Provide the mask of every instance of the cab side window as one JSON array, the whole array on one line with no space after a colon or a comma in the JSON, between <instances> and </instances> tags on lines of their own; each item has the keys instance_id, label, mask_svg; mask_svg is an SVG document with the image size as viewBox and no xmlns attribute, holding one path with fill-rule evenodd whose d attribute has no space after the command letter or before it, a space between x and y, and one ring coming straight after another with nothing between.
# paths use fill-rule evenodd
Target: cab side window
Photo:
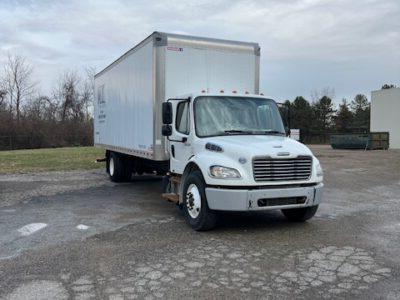
<instances>
[{"instance_id":1,"label":"cab side window","mask_svg":"<svg viewBox=\"0 0 400 300\"><path fill-rule=\"evenodd\" d=\"M189 113L189 102L180 102L177 107L176 126L176 130L181 133L184 134L189 134L190 130Z\"/></svg>"}]
</instances>

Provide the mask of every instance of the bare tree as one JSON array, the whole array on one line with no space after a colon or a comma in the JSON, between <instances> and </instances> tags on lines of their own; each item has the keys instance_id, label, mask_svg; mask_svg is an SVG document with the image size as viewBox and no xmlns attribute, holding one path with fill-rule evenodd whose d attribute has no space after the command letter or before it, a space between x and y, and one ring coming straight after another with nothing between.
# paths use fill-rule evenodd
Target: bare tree
<instances>
[{"instance_id":1,"label":"bare tree","mask_svg":"<svg viewBox=\"0 0 400 300\"><path fill-rule=\"evenodd\" d=\"M67 71L60 76L53 94L51 97L37 93L33 79L32 68L23 57L9 55L8 60L0 66L0 137L7 137L7 139L0 139L0 150L7 149L14 149L67 146L76 145L93 145L93 123L92 112L94 93L94 68L85 68L83 72Z\"/></svg>"},{"instance_id":2,"label":"bare tree","mask_svg":"<svg viewBox=\"0 0 400 300\"><path fill-rule=\"evenodd\" d=\"M313 103L317 102L322 98L325 96L331 99L334 99L335 95L335 89L331 87L327 86L329 87L325 87L319 90L313 90L311 93L311 98Z\"/></svg>"},{"instance_id":3,"label":"bare tree","mask_svg":"<svg viewBox=\"0 0 400 300\"><path fill-rule=\"evenodd\" d=\"M86 77L83 81L80 76L75 72L71 71L64 72L60 77L59 82L54 94L54 98L58 101L60 108L60 118L62 122L68 119L80 120L84 119L89 120L91 113L93 103L94 91L94 81L93 79L94 69L88 68L86 71Z\"/></svg>"},{"instance_id":4,"label":"bare tree","mask_svg":"<svg viewBox=\"0 0 400 300\"><path fill-rule=\"evenodd\" d=\"M82 96L85 108L85 112L87 119L88 117L89 119L93 112L94 90L94 77L96 73L96 71L94 67L87 67L86 69L85 67L86 77L83 84L82 91Z\"/></svg>"},{"instance_id":5,"label":"bare tree","mask_svg":"<svg viewBox=\"0 0 400 300\"><path fill-rule=\"evenodd\" d=\"M17 55L9 55L8 60L5 65L4 70L5 89L9 98L10 106L10 111L12 111L14 104L16 113L17 123L19 123L20 119L20 115L22 102L31 97L34 91L36 84L32 80L32 75L33 69L26 61L24 57Z\"/></svg>"},{"instance_id":6,"label":"bare tree","mask_svg":"<svg viewBox=\"0 0 400 300\"><path fill-rule=\"evenodd\" d=\"M54 97L59 103L60 111L60 117L63 122L68 119L76 115L79 108L79 94L78 87L80 83L80 79L76 72L70 71L66 71L60 76L58 85L55 90Z\"/></svg>"},{"instance_id":7,"label":"bare tree","mask_svg":"<svg viewBox=\"0 0 400 300\"><path fill-rule=\"evenodd\" d=\"M7 91L6 86L6 81L4 77L2 75L4 74L0 74L0 106L1 107L6 104Z\"/></svg>"},{"instance_id":8,"label":"bare tree","mask_svg":"<svg viewBox=\"0 0 400 300\"><path fill-rule=\"evenodd\" d=\"M1 84L0 86L0 107L2 106L5 101L7 93L6 90L1 87Z\"/></svg>"},{"instance_id":9,"label":"bare tree","mask_svg":"<svg viewBox=\"0 0 400 300\"><path fill-rule=\"evenodd\" d=\"M24 116L28 119L34 117L41 120L46 121L44 122L56 121L58 107L57 106L52 99L47 96L43 95L38 95L31 100L28 104L24 106Z\"/></svg>"}]
</instances>

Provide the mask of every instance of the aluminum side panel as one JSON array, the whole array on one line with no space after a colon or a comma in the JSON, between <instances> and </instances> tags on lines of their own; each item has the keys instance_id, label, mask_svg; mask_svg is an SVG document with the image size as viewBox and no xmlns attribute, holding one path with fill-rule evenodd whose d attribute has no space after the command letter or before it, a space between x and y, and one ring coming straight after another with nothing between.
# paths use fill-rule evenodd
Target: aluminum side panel
<instances>
[{"instance_id":1,"label":"aluminum side panel","mask_svg":"<svg viewBox=\"0 0 400 300\"><path fill-rule=\"evenodd\" d=\"M153 158L154 124L154 110L153 63L154 59L153 54L153 43L148 43L127 56L122 61L95 78L96 101L95 106L95 142L109 148L113 148L118 147L124 149L130 149L138 153L147 153L142 157Z\"/></svg>"}]
</instances>

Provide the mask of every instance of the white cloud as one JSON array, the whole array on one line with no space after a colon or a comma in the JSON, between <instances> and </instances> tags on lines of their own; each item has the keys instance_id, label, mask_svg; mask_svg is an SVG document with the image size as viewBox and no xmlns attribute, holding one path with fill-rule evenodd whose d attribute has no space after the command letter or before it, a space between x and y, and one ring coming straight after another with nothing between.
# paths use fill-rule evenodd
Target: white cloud
<instances>
[{"instance_id":1,"label":"white cloud","mask_svg":"<svg viewBox=\"0 0 400 300\"><path fill-rule=\"evenodd\" d=\"M17 52L27 57L35 67L36 74L45 90L49 89L57 75L64 69L76 68L94 64L99 70L155 30L238 40L259 42L262 48L262 87L265 92L280 99L291 98L297 95L309 96L311 90L331 86L335 88L338 100L343 96L352 96L358 92L366 93L386 82L400 84L400 4L398 0L375 1L314 0L292 1L250 1L207 0L193 1L171 0L167 2L154 0L142 1L73 0L69 1L43 1L3 1L0 5L0 63L8 52Z\"/></svg>"}]
</instances>

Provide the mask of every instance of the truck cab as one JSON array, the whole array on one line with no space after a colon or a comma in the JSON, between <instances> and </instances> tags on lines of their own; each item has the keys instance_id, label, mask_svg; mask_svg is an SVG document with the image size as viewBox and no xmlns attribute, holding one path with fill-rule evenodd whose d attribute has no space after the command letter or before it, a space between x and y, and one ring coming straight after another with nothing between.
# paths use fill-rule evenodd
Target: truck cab
<instances>
[{"instance_id":1,"label":"truck cab","mask_svg":"<svg viewBox=\"0 0 400 300\"><path fill-rule=\"evenodd\" d=\"M176 199L184 211L188 223L196 230L205 230L213 227L217 219L217 211L250 211L280 209L290 221L305 221L314 215L321 200L323 185L323 173L319 161L306 146L286 136L285 130L277 104L274 100L258 95L231 93L210 94L202 93L187 95L167 100L162 107L163 124L162 133L167 139L167 149L170 160L170 170L164 196Z\"/></svg>"}]
</instances>

